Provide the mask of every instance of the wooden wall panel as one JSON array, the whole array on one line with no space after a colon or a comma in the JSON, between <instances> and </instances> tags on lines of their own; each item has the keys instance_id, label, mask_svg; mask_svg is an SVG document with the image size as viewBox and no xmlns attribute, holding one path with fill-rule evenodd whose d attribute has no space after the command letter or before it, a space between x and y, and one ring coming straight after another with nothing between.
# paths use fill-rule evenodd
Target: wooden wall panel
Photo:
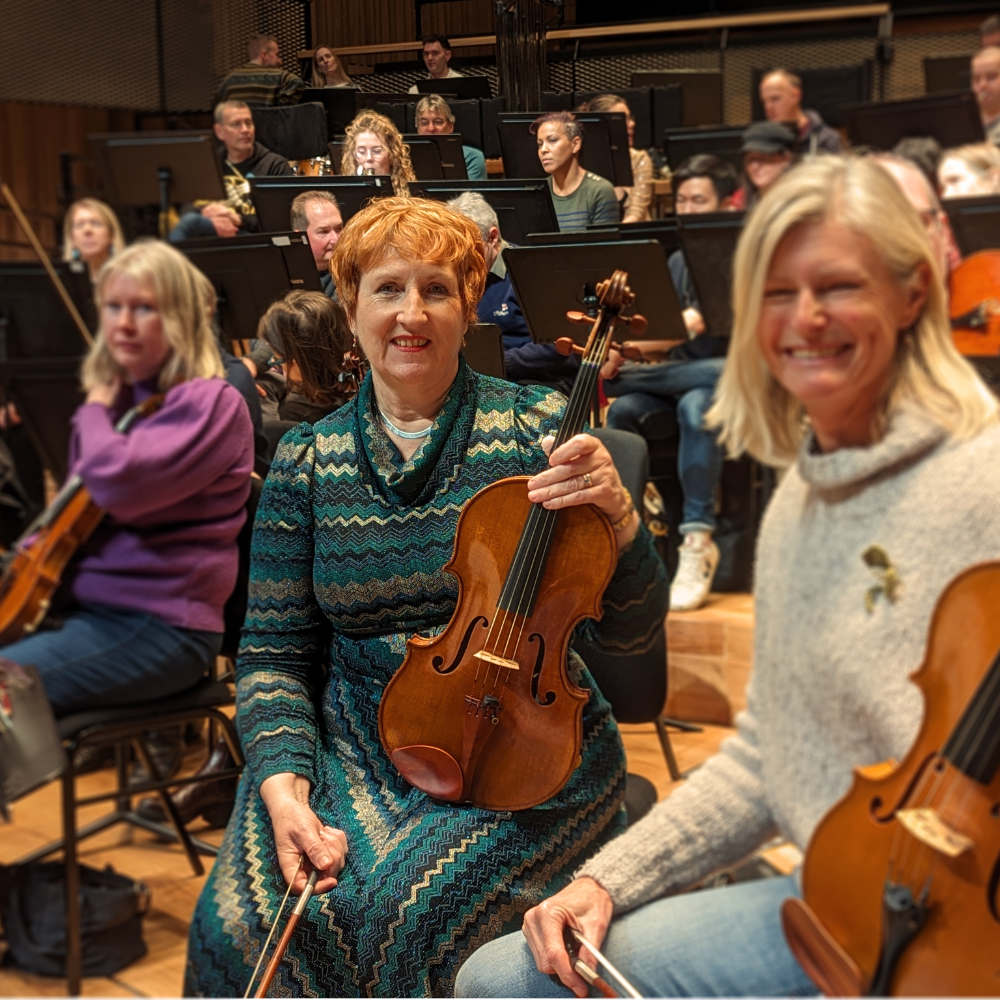
<instances>
[{"instance_id":1,"label":"wooden wall panel","mask_svg":"<svg viewBox=\"0 0 1000 1000\"><path fill-rule=\"evenodd\" d=\"M0 176L9 184L44 246L54 253L61 242L62 207L59 198L61 186L59 152L68 151L87 156L87 133L130 128L131 115L126 115L128 122L119 121L122 115L105 109L26 103L0 102L0 135L5 136L0 148ZM0 204L0 259L33 259L34 255L7 204ZM74 184L95 190L98 182L91 168L84 164L77 164L74 170Z\"/></svg>"}]
</instances>

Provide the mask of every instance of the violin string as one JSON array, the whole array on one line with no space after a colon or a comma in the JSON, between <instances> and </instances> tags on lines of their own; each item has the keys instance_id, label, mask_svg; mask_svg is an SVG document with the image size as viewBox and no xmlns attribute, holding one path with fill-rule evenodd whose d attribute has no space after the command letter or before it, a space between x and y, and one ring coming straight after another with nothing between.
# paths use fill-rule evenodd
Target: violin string
<instances>
[{"instance_id":1,"label":"violin string","mask_svg":"<svg viewBox=\"0 0 1000 1000\"><path fill-rule=\"evenodd\" d=\"M275 931L278 926L296 876L302 868L305 857L303 853L299 858L296 868L290 880L275 917L270 931L261 950L259 957L246 990L243 996L243 1000L247 1000L274 935Z\"/></svg>"}]
</instances>

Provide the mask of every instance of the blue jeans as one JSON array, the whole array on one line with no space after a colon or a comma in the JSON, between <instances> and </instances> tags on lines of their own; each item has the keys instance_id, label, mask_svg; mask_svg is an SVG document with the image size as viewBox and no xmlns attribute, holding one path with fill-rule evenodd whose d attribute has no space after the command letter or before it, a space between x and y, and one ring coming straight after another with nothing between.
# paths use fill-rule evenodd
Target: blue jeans
<instances>
[{"instance_id":1,"label":"blue jeans","mask_svg":"<svg viewBox=\"0 0 1000 1000\"><path fill-rule=\"evenodd\" d=\"M726 361L722 357L644 365L634 364L624 365L618 377L605 383L608 395L617 397L610 407L607 417L607 426L645 435L644 428L650 420L676 406L676 415L679 429L678 472L683 494L683 510L680 534L687 534L693 531L715 531L715 494L722 468L723 456L714 432L704 429L704 417L712 403L715 387Z\"/></svg>"},{"instance_id":2,"label":"blue jeans","mask_svg":"<svg viewBox=\"0 0 1000 1000\"><path fill-rule=\"evenodd\" d=\"M168 235L168 242L175 243L193 238L214 237L218 235L216 230L210 219L206 218L199 212L189 212L182 215L177 224Z\"/></svg>"},{"instance_id":3,"label":"blue jeans","mask_svg":"<svg viewBox=\"0 0 1000 1000\"><path fill-rule=\"evenodd\" d=\"M177 628L147 613L88 603L70 612L59 629L43 630L1 649L0 656L21 664L37 667L56 716L91 708L151 701L181 692L195 685L208 669L221 647L223 634Z\"/></svg>"},{"instance_id":4,"label":"blue jeans","mask_svg":"<svg viewBox=\"0 0 1000 1000\"><path fill-rule=\"evenodd\" d=\"M657 900L613 920L601 951L644 997L816 996L819 991L798 964L787 945L779 922L782 901L799 893L795 876L760 880ZM458 972L455 997L572 997L571 990L539 971L521 933L502 936L475 952Z\"/></svg>"}]
</instances>

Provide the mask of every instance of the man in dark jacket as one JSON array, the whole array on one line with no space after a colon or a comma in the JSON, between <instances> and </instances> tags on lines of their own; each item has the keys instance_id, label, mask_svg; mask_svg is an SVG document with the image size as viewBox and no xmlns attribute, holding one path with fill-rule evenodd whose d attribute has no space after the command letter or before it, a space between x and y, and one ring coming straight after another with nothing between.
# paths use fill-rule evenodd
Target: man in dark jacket
<instances>
[{"instance_id":1,"label":"man in dark jacket","mask_svg":"<svg viewBox=\"0 0 1000 1000\"><path fill-rule=\"evenodd\" d=\"M800 152L807 153L827 152L837 154L843 151L840 135L832 128L824 123L819 113L813 110L803 110L801 105L802 93L801 79L795 74L783 69L775 69L764 76L760 83L760 97L766 118L770 121L784 123L793 127L799 139Z\"/></svg>"},{"instance_id":2,"label":"man in dark jacket","mask_svg":"<svg viewBox=\"0 0 1000 1000\"><path fill-rule=\"evenodd\" d=\"M240 232L255 232L258 228L256 209L251 199L248 178L258 176L290 176L293 172L287 160L255 141L255 127L249 106L243 101L225 101L216 106L214 132L222 145L223 175L227 196L226 202L195 203L196 211L185 213L169 235L170 242L192 238L210 236L231 237Z\"/></svg>"}]
</instances>

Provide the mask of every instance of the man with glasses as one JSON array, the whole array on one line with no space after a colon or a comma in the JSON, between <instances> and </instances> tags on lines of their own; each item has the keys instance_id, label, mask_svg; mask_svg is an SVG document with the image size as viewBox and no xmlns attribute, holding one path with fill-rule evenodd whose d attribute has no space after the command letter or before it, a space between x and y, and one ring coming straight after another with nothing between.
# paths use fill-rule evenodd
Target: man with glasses
<instances>
[{"instance_id":1,"label":"man with glasses","mask_svg":"<svg viewBox=\"0 0 1000 1000\"><path fill-rule=\"evenodd\" d=\"M416 126L418 134L423 135L450 134L454 132L455 117L444 98L439 95L433 94L424 97L417 103L415 113ZM463 144L463 152L468 178L472 180L487 180L487 174L484 154L476 148Z\"/></svg>"}]
</instances>

